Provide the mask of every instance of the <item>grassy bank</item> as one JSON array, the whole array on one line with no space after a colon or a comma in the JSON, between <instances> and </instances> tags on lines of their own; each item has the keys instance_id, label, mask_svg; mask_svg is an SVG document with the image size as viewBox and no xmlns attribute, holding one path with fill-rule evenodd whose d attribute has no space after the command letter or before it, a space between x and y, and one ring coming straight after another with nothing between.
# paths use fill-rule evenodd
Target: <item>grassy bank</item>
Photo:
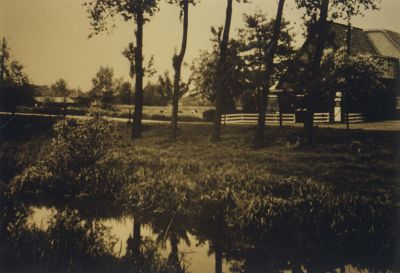
<instances>
[{"instance_id":1,"label":"grassy bank","mask_svg":"<svg viewBox=\"0 0 400 273\"><path fill-rule=\"evenodd\" d=\"M339 129L319 128L316 133L316 140L314 147L287 147L287 142L302 134L301 128L287 127L280 129L276 127L267 127L265 143L266 147L257 151L252 148L252 141L255 126L224 126L222 132L222 140L218 143L210 143L210 137L212 128L210 124L180 124L180 135L177 141L171 142L168 137L169 133L169 126L165 124L144 125L143 139L135 140L130 140L130 126L119 123L115 129L117 135L112 148L121 152L133 152L146 159L162 159L167 161L190 162L203 165L218 166L234 166L238 167L247 166L264 170L269 173L285 176L291 176L310 177L322 183L328 183L334 185L337 190L355 189L362 192L380 191L384 190L395 191L400 185L399 171L400 167L400 132L353 130L348 131ZM17 117L1 131L3 147L7 147L32 149L30 158L34 158L36 149L49 139L52 134L52 125L55 119L34 117ZM353 150L352 144L355 140L361 147L361 152ZM2 116L2 125L6 122L6 118Z\"/></svg>"},{"instance_id":2,"label":"grassy bank","mask_svg":"<svg viewBox=\"0 0 400 273\"><path fill-rule=\"evenodd\" d=\"M194 125L186 124L181 126L181 135L177 142L169 142L168 137L169 129L167 125L156 125L146 126L142 140L130 140L129 135L130 129L125 126L118 127L119 139L115 148L129 150L134 149L143 156L158 158L169 160L189 161L212 165L231 165L239 167L245 165L262 169L269 173L287 176L301 176L314 178L322 183L331 183L339 190L352 188L362 191L379 191L384 189L393 190L400 185L398 173L400 169L399 150L400 132L394 132L354 130L347 131L337 129L319 128L316 135L316 144L312 147L301 147L293 148L287 147L288 136L300 136L302 132L301 128L287 127L280 129L276 127L268 127L266 134L266 147L260 150L253 150L252 144L255 128L254 126L223 126L222 141L216 144L210 142L211 125ZM361 152L354 151L352 145L355 140L361 145Z\"/></svg>"}]
</instances>

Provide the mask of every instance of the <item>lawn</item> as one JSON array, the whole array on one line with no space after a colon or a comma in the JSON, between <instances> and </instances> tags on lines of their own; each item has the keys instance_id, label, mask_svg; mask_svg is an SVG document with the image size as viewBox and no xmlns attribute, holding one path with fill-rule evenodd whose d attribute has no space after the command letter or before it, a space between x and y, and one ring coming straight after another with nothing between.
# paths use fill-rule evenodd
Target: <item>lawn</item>
<instances>
[{"instance_id":1,"label":"lawn","mask_svg":"<svg viewBox=\"0 0 400 273\"><path fill-rule=\"evenodd\" d=\"M222 129L222 140L218 143L209 142L212 128L211 124L181 124L178 138L176 142L169 141L169 126L165 124L144 124L142 139L134 140L130 139L130 125L118 123L115 129L117 136L112 148L122 152L127 151L133 151L143 157L158 159L163 159L167 161L190 162L213 166L224 165L237 167L244 166L264 170L269 173L285 176L296 176L313 178L319 182L333 184L338 191L353 190L364 192L397 191L400 185L400 178L399 174L400 166L400 131L372 131L356 129L348 131L342 129L324 128L317 129L315 143L313 147L301 147L293 148L287 147L288 136L301 136L303 130L298 127L266 127L265 147L258 150L252 149L252 141L255 129L254 125L225 125ZM2 130L2 154L7 146L10 151L20 150L30 154L29 158L33 160L37 151L42 143L48 141L51 131L53 119L49 118L27 117L19 117ZM354 141L361 143L361 152L351 150L351 146Z\"/></svg>"},{"instance_id":2,"label":"lawn","mask_svg":"<svg viewBox=\"0 0 400 273\"><path fill-rule=\"evenodd\" d=\"M144 129L143 138L139 140L131 140L129 136L130 128L123 124L118 127L119 140L116 144L116 149L135 149L139 154L151 157L213 165L227 165L240 166L247 165L252 168L259 168L271 173L286 176L298 176L314 178L322 183L329 183L333 185L339 190L355 189L368 192L372 191L393 190L400 186L399 172L400 168L399 152L400 132L386 131L345 130L339 129L321 128L317 130L315 143L314 147L307 147L287 148L288 135L302 135L302 129L298 127L285 127L281 129L276 127L267 127L266 136L266 145L263 149L257 150L252 149L252 139L254 135L255 126L246 125L236 126L225 125L222 130L222 140L218 143L210 143L210 137L212 128L210 124L181 124L180 129L180 136L175 143L168 140L169 126L161 125L146 125ZM361 152L351 150L351 146L354 141L361 143Z\"/></svg>"}]
</instances>

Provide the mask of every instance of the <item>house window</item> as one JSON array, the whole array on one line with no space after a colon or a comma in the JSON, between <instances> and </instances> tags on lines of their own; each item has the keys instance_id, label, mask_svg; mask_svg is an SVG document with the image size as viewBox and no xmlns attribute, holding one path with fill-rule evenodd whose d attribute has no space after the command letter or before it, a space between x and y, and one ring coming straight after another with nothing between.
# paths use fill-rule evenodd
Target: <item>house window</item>
<instances>
[{"instance_id":1,"label":"house window","mask_svg":"<svg viewBox=\"0 0 400 273\"><path fill-rule=\"evenodd\" d=\"M396 109L399 109L400 111L400 97L397 97L396 104Z\"/></svg>"},{"instance_id":2,"label":"house window","mask_svg":"<svg viewBox=\"0 0 400 273\"><path fill-rule=\"evenodd\" d=\"M384 62L384 73L383 77L387 79L396 79L397 71L397 65L395 61L393 60L387 60L387 58Z\"/></svg>"}]
</instances>

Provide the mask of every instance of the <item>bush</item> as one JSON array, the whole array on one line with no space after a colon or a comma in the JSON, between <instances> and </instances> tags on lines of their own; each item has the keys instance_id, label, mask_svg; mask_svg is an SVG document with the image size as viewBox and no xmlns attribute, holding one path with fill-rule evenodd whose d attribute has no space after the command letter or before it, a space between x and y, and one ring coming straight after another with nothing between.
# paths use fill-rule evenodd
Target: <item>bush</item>
<instances>
[{"instance_id":1,"label":"bush","mask_svg":"<svg viewBox=\"0 0 400 273\"><path fill-rule=\"evenodd\" d=\"M78 121L71 119L66 119L59 122L54 125L54 136L50 143L44 146L40 153L38 161L27 168L20 174L13 179L12 186L12 191L16 193L37 193L42 192L50 197L57 193L57 197L69 195L74 196L78 194L86 194L107 196L113 193L114 187L109 187L107 179L113 175L104 172L109 170L106 166L112 163L108 158L108 149L112 143L113 137L113 127L111 123L99 118L87 119L89 120Z\"/></svg>"},{"instance_id":2,"label":"bush","mask_svg":"<svg viewBox=\"0 0 400 273\"><path fill-rule=\"evenodd\" d=\"M214 119L215 114L215 110L214 109L210 109L203 112L203 120L207 122L212 122Z\"/></svg>"}]
</instances>

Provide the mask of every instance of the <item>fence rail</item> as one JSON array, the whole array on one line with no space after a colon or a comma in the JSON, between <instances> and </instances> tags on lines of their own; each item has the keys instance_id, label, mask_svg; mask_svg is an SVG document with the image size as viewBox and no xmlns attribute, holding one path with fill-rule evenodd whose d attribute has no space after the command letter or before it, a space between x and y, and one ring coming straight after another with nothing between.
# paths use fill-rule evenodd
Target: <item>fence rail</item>
<instances>
[{"instance_id":1,"label":"fence rail","mask_svg":"<svg viewBox=\"0 0 400 273\"><path fill-rule=\"evenodd\" d=\"M221 122L225 124L228 123L237 123L256 124L258 121L258 114L246 114L242 113L244 114L232 114L222 115L221 118ZM283 124L284 123L296 123L295 114L284 114L280 115L279 113L268 113L265 117L265 122L268 123L279 123L281 119Z\"/></svg>"},{"instance_id":2,"label":"fence rail","mask_svg":"<svg viewBox=\"0 0 400 273\"><path fill-rule=\"evenodd\" d=\"M314 123L329 123L330 121L330 113L314 113L314 120L313 118Z\"/></svg>"},{"instance_id":3,"label":"fence rail","mask_svg":"<svg viewBox=\"0 0 400 273\"><path fill-rule=\"evenodd\" d=\"M241 113L237 114L227 114L221 116L221 121L223 124L232 123L257 124L258 120L258 114L250 114ZM281 114L278 112L274 113L270 113L266 114L265 118L266 124L271 123L279 123L281 119L283 124L291 124L296 123L296 115L293 113L285 114ZM314 123L329 123L331 120L331 113L314 113ZM365 121L363 113L349 113L349 123L360 123ZM344 115L344 122L348 121L347 120L347 115Z\"/></svg>"},{"instance_id":4,"label":"fence rail","mask_svg":"<svg viewBox=\"0 0 400 273\"><path fill-rule=\"evenodd\" d=\"M361 123L365 121L364 117L362 113L350 113L348 114L349 122L350 123ZM347 116L345 113L344 117L344 121L347 122Z\"/></svg>"}]
</instances>

